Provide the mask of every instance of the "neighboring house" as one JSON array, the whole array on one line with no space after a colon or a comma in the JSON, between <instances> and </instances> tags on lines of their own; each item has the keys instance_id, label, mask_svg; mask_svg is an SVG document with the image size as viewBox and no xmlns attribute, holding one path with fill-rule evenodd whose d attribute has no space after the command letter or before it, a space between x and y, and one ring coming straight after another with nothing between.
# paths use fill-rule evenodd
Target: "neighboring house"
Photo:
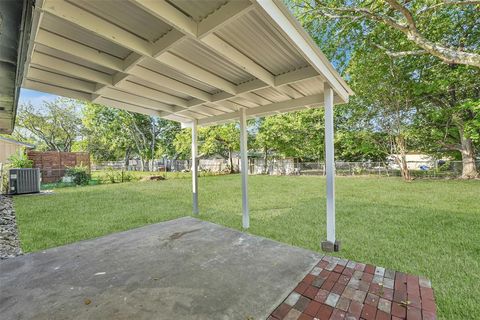
<instances>
[{"instance_id":1,"label":"neighboring house","mask_svg":"<svg viewBox=\"0 0 480 320\"><path fill-rule=\"evenodd\" d=\"M447 158L437 159L429 155L420 153L406 153L406 159L407 165L409 170L419 170L431 168L435 167L435 162L441 160L445 161L450 159ZM398 165L395 160L395 157L399 157L399 155L391 154L388 159L391 168L398 169Z\"/></svg>"},{"instance_id":2,"label":"neighboring house","mask_svg":"<svg viewBox=\"0 0 480 320\"><path fill-rule=\"evenodd\" d=\"M0 163L7 163L10 156L16 153L23 152L25 148L26 149L32 149L36 146L30 144L24 143L8 138L1 136L0 137Z\"/></svg>"}]
</instances>

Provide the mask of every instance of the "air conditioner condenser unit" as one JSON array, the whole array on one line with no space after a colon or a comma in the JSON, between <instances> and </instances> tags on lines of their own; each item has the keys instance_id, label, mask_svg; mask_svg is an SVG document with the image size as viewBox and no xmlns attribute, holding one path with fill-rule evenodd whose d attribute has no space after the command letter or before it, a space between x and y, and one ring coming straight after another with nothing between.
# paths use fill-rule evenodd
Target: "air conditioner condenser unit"
<instances>
[{"instance_id":1,"label":"air conditioner condenser unit","mask_svg":"<svg viewBox=\"0 0 480 320\"><path fill-rule=\"evenodd\" d=\"M9 170L9 186L10 194L19 194L36 193L40 192L41 175L39 168L17 168Z\"/></svg>"}]
</instances>

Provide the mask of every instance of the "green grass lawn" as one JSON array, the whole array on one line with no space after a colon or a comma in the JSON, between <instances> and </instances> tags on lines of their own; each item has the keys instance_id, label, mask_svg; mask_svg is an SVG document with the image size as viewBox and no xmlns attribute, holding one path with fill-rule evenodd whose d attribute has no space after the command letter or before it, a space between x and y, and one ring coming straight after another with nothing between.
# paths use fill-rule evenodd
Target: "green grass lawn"
<instances>
[{"instance_id":1,"label":"green grass lawn","mask_svg":"<svg viewBox=\"0 0 480 320\"><path fill-rule=\"evenodd\" d=\"M341 177L337 179L337 238L343 241L342 251L336 255L357 261L426 276L431 279L435 290L440 319L474 319L480 314L480 181L422 180L406 183L397 178ZM187 215L191 212L191 182L187 179L174 179L160 182L140 182L61 189L48 196L23 196L15 198L15 202L23 249L28 252L39 250ZM318 251L320 241L325 238L325 179L320 177L250 176L249 181L251 216L250 233L298 246ZM237 174L228 176L204 177L199 179L200 218L241 230L241 199L240 178Z\"/></svg>"}]
</instances>

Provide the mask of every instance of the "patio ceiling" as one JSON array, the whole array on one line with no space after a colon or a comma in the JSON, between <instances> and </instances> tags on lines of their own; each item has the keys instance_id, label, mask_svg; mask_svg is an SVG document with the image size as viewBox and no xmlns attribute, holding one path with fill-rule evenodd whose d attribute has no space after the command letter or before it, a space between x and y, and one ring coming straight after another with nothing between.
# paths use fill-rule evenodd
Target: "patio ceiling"
<instances>
[{"instance_id":1,"label":"patio ceiling","mask_svg":"<svg viewBox=\"0 0 480 320\"><path fill-rule=\"evenodd\" d=\"M289 12L282 2L273 0L219 0L199 1L177 0L160 1L142 0L121 1L113 0L37 0L33 17L33 27L22 87L89 101L185 123L195 121L199 126L238 120L242 108L248 118L295 110L300 108L324 105L323 94L325 83L334 90L334 104L347 102L352 92L320 50Z\"/></svg>"}]
</instances>

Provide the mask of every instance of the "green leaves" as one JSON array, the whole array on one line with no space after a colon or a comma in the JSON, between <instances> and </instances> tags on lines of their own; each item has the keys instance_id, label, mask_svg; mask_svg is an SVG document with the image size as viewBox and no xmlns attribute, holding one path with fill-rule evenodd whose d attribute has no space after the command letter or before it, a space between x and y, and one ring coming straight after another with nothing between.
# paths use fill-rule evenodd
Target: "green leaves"
<instances>
[{"instance_id":1,"label":"green leaves","mask_svg":"<svg viewBox=\"0 0 480 320\"><path fill-rule=\"evenodd\" d=\"M198 134L199 154L204 157L219 155L226 159L230 158L232 152L239 150L240 131L238 126L235 122L223 125L206 127L202 127L198 129ZM176 135L173 144L177 153L181 158L186 159L191 158L191 129L184 129Z\"/></svg>"},{"instance_id":2,"label":"green leaves","mask_svg":"<svg viewBox=\"0 0 480 320\"><path fill-rule=\"evenodd\" d=\"M64 151L70 151L77 138L83 133L83 128L80 113L81 103L73 99L59 98L52 102L43 102L42 106L37 108L30 104L24 104L19 107L16 123L15 135L19 136L26 140L32 139L37 146L37 149L43 150Z\"/></svg>"},{"instance_id":3,"label":"green leaves","mask_svg":"<svg viewBox=\"0 0 480 320\"><path fill-rule=\"evenodd\" d=\"M474 99L470 99L458 106L459 112L463 114L465 118L469 118L464 122L464 132L466 137L477 143L480 143L480 99L472 100Z\"/></svg>"},{"instance_id":4,"label":"green leaves","mask_svg":"<svg viewBox=\"0 0 480 320\"><path fill-rule=\"evenodd\" d=\"M145 160L164 156L175 157L175 150L173 143L175 136L180 130L180 124L167 120L130 112L92 103L87 103L84 108L83 113L83 123L86 129L85 137L87 150L98 160L116 160L128 157L138 156Z\"/></svg>"}]
</instances>

